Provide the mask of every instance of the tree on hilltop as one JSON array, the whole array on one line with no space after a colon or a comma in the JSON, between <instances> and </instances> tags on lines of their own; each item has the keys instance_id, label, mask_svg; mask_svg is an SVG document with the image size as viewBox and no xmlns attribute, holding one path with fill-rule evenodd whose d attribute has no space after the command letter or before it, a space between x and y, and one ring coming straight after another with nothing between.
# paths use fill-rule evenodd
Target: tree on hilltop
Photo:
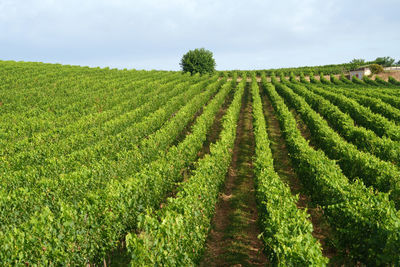
<instances>
[{"instance_id":1,"label":"tree on hilltop","mask_svg":"<svg viewBox=\"0 0 400 267\"><path fill-rule=\"evenodd\" d=\"M376 58L375 62L374 63L381 65L384 67L388 67L393 66L393 65L395 61L396 60L388 56L386 57L380 57Z\"/></svg>"},{"instance_id":2,"label":"tree on hilltop","mask_svg":"<svg viewBox=\"0 0 400 267\"><path fill-rule=\"evenodd\" d=\"M199 48L201 49L196 49L188 51L182 58L181 61L180 65L182 69L183 72L189 72L192 74L198 73L202 74L209 73L213 73L215 70L216 63L213 57L213 53L210 51L203 48Z\"/></svg>"},{"instance_id":3,"label":"tree on hilltop","mask_svg":"<svg viewBox=\"0 0 400 267\"><path fill-rule=\"evenodd\" d=\"M356 69L365 64L365 60L363 59L353 59L353 60L349 62L350 66L351 71L352 70Z\"/></svg>"}]
</instances>

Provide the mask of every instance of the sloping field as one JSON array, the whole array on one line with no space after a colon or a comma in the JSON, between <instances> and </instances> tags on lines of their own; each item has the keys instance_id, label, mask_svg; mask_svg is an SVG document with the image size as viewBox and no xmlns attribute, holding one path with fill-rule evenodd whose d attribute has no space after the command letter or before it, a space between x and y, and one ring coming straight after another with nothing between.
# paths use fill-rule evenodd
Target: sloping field
<instances>
[{"instance_id":1,"label":"sloping field","mask_svg":"<svg viewBox=\"0 0 400 267\"><path fill-rule=\"evenodd\" d=\"M119 70L36 63L0 62L0 262L2 266L26 265L31 266L125 266L189 266L254 265L309 266L364 264L374 266L400 265L400 108L400 86L395 80L367 79L350 81L343 77L332 76L320 79L278 75L256 77L255 73L235 72L207 76L189 75L178 72Z\"/></svg>"}]
</instances>

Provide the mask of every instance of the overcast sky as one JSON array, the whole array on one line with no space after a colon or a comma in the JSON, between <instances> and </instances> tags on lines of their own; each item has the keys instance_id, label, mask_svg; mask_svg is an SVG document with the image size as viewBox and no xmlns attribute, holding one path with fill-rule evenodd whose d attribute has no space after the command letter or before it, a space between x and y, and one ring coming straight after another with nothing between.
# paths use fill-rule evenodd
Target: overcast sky
<instances>
[{"instance_id":1,"label":"overcast sky","mask_svg":"<svg viewBox=\"0 0 400 267\"><path fill-rule=\"evenodd\" d=\"M362 1L328 0L321 1L311 0L248 0L244 1L228 0L130 0L0 0L0 60L36 61L91 66L144 69L178 70L181 57L187 50L203 47L213 52L219 70L232 69L260 69L312 65L321 65L347 62L354 58L374 59L380 56L390 56L400 61L400 0L366 0Z\"/></svg>"}]
</instances>

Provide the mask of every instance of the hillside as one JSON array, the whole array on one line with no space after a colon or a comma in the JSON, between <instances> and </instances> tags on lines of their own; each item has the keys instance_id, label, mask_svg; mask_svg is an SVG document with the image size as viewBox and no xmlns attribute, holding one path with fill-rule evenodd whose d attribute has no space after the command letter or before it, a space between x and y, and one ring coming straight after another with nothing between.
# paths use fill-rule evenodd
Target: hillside
<instances>
[{"instance_id":1,"label":"hillside","mask_svg":"<svg viewBox=\"0 0 400 267\"><path fill-rule=\"evenodd\" d=\"M0 265L75 266L152 266L210 266L234 265L251 266L278 265L284 266L367 265L400 265L400 82L394 79L365 78L349 80L343 76L334 75L317 77L293 73L258 71L231 71L202 76L170 71L147 71L92 68L53 64L0 61L0 244Z\"/></svg>"}]
</instances>

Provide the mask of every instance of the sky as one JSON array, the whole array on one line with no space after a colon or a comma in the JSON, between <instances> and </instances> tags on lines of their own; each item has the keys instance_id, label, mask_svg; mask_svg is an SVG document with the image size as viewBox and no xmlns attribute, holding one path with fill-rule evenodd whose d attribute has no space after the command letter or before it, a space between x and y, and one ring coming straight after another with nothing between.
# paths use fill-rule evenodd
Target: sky
<instances>
[{"instance_id":1,"label":"sky","mask_svg":"<svg viewBox=\"0 0 400 267\"><path fill-rule=\"evenodd\" d=\"M33 61L87 66L136 69L180 70L179 61L187 51L197 48L204 48L213 52L219 70L244 69L265 69L285 67L307 66L344 63L356 58L372 60L377 57L388 56L400 61L400 0L366 0L362 1L330 0L319 1L315 0L248 0L244 1L230 0L108 0L0 0L0 60Z\"/></svg>"}]
</instances>

